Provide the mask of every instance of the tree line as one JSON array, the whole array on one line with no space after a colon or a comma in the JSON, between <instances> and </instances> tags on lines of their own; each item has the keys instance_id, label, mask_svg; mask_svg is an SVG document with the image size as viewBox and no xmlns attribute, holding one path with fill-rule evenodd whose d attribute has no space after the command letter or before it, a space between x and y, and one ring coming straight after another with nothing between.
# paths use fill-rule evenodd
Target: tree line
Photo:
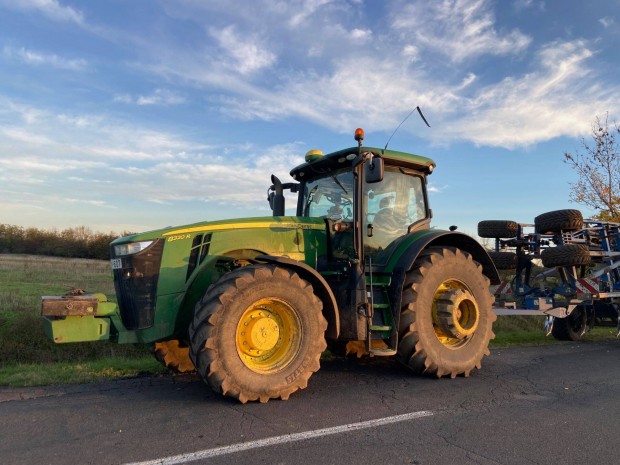
<instances>
[{"instance_id":1,"label":"tree line","mask_svg":"<svg viewBox=\"0 0 620 465\"><path fill-rule=\"evenodd\" d=\"M36 228L27 228L6 224L0 224L0 253L43 255L74 258L110 259L109 244L120 235L111 232L107 233L94 232L90 228L83 226L61 230L44 230ZM126 235L130 233L122 233Z\"/></svg>"}]
</instances>

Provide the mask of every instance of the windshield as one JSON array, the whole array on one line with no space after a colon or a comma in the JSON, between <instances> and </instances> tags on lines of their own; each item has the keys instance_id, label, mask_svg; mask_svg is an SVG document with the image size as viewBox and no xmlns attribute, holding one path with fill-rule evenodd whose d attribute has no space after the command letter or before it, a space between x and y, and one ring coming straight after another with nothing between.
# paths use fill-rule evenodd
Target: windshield
<instances>
[{"instance_id":1,"label":"windshield","mask_svg":"<svg viewBox=\"0 0 620 465\"><path fill-rule=\"evenodd\" d=\"M353 173L349 170L340 172L332 173L325 177L316 179L305 183L302 202L302 215L312 217L322 217L334 220L353 221Z\"/></svg>"}]
</instances>

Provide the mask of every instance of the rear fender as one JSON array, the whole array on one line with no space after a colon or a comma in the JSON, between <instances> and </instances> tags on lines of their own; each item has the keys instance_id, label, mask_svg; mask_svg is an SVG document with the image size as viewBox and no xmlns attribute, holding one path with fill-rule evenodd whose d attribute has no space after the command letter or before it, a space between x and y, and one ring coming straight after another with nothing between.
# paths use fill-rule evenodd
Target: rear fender
<instances>
[{"instance_id":1,"label":"rear fender","mask_svg":"<svg viewBox=\"0 0 620 465\"><path fill-rule=\"evenodd\" d=\"M307 281L313 286L314 292L323 303L323 314L327 321L328 325L325 336L330 339L336 340L340 332L340 322L338 306L334 295L330 287L323 277L315 270L306 264L289 258L276 256L263 255L256 257L257 261L262 262L273 263L296 272L301 278Z\"/></svg>"},{"instance_id":2,"label":"rear fender","mask_svg":"<svg viewBox=\"0 0 620 465\"><path fill-rule=\"evenodd\" d=\"M500 279L497 270L486 250L474 239L462 233L438 230L427 230L417 234L413 234L401 244L389 260L389 266L392 270L392 282L390 288L390 299L393 304L393 313L397 321L399 321L402 299L402 291L406 275L422 252L431 247L454 247L469 253L476 262L480 263L483 268L483 274L489 278L491 284L500 284Z\"/></svg>"}]
</instances>

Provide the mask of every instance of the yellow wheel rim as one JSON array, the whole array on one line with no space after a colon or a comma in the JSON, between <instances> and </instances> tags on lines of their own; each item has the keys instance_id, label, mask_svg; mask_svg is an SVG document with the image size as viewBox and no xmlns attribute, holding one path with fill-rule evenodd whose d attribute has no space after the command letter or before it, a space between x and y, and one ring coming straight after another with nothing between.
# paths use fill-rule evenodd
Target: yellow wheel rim
<instances>
[{"instance_id":1,"label":"yellow wheel rim","mask_svg":"<svg viewBox=\"0 0 620 465\"><path fill-rule=\"evenodd\" d=\"M450 348L457 348L467 344L477 329L480 317L480 313L475 299L465 284L457 280L447 280L440 285L435 292L432 311L435 335L442 344Z\"/></svg>"},{"instance_id":2,"label":"yellow wheel rim","mask_svg":"<svg viewBox=\"0 0 620 465\"><path fill-rule=\"evenodd\" d=\"M284 301L276 298L266 298L256 302L246 309L239 321L236 333L236 343L237 351L242 362L251 370L258 373L271 373L279 371L288 365L295 357L299 350L301 339L301 324L297 314L291 305Z\"/></svg>"}]
</instances>

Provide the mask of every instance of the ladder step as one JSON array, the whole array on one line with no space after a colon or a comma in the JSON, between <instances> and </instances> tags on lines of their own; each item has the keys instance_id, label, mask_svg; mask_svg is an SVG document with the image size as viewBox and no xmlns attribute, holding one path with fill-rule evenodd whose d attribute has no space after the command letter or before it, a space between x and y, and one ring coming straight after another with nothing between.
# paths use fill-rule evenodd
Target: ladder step
<instances>
[{"instance_id":1,"label":"ladder step","mask_svg":"<svg viewBox=\"0 0 620 465\"><path fill-rule=\"evenodd\" d=\"M396 354L398 352L394 349L388 348L371 348L370 350L370 354L376 356L392 356Z\"/></svg>"},{"instance_id":2,"label":"ladder step","mask_svg":"<svg viewBox=\"0 0 620 465\"><path fill-rule=\"evenodd\" d=\"M381 304L375 303L374 305L373 303L373 308L377 309L380 308L390 308L390 305L388 304Z\"/></svg>"}]
</instances>

